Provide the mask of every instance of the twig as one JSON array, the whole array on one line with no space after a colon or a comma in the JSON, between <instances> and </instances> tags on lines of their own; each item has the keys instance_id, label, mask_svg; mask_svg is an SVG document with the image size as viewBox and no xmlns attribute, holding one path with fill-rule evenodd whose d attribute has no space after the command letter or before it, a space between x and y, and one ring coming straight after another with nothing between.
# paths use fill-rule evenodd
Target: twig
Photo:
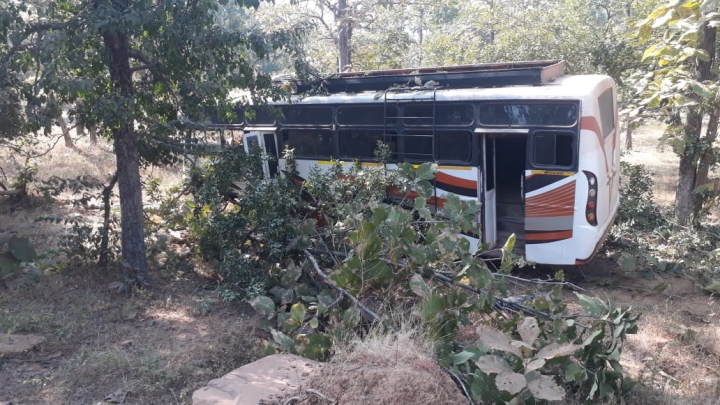
<instances>
[{"instance_id":1,"label":"twig","mask_svg":"<svg viewBox=\"0 0 720 405\"><path fill-rule=\"evenodd\" d=\"M586 290L572 283L568 282L553 281L549 280L533 279L524 279L520 277L502 274L500 273L492 273L497 277L506 278L510 280L514 280L520 282L545 285L560 285L565 286L569 288L574 291L586 291Z\"/></svg>"},{"instance_id":2,"label":"twig","mask_svg":"<svg viewBox=\"0 0 720 405\"><path fill-rule=\"evenodd\" d=\"M475 404L468 392L463 382L460 378L459 376L458 376L448 368L443 368L446 372L450 374L460 386L462 389L470 405L475 405Z\"/></svg>"},{"instance_id":3,"label":"twig","mask_svg":"<svg viewBox=\"0 0 720 405\"><path fill-rule=\"evenodd\" d=\"M333 284L328 281L329 276L322 271L313 255L307 250L303 250L303 253L307 256L314 268L317 273L322 277L325 282L333 288L337 290L347 297L357 306L377 322L380 322L380 317L371 310L364 305L354 296L344 289Z\"/></svg>"},{"instance_id":4,"label":"twig","mask_svg":"<svg viewBox=\"0 0 720 405\"><path fill-rule=\"evenodd\" d=\"M332 405L336 404L338 402L330 398L325 395L317 390L313 389L307 389L303 395L299 396L292 397L283 402L283 405L290 405L298 403L304 401L312 394L320 400L324 401Z\"/></svg>"}]
</instances>

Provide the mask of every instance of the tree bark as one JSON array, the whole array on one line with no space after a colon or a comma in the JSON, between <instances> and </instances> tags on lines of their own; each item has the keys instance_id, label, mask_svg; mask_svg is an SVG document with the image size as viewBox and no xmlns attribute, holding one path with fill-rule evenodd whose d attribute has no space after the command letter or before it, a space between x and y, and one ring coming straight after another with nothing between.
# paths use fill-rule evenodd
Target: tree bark
<instances>
[{"instance_id":1,"label":"tree bark","mask_svg":"<svg viewBox=\"0 0 720 405\"><path fill-rule=\"evenodd\" d=\"M338 4L336 16L336 20L338 24L337 44L338 48L338 72L348 71L352 70L351 62L351 54L350 50L352 25L348 13L348 9L347 0L338 0Z\"/></svg>"},{"instance_id":2,"label":"tree bark","mask_svg":"<svg viewBox=\"0 0 720 405\"><path fill-rule=\"evenodd\" d=\"M694 195L698 159L697 146L702 123L702 116L696 108L692 106L687 113L686 120L683 127L685 145L684 149L680 155L680 160L674 212L675 217L679 224L685 226L689 224L692 220L695 206Z\"/></svg>"},{"instance_id":3,"label":"tree bark","mask_svg":"<svg viewBox=\"0 0 720 405\"><path fill-rule=\"evenodd\" d=\"M632 137L632 132L633 130L632 123L628 120L627 124L625 141L625 145L624 149L627 150L632 150L633 146Z\"/></svg>"},{"instance_id":4,"label":"tree bark","mask_svg":"<svg viewBox=\"0 0 720 405\"><path fill-rule=\"evenodd\" d=\"M111 200L112 192L117 182L118 178L117 171L111 179L109 184L105 186L102 192L103 205L104 213L103 211L104 219L101 237L101 243L98 264L102 266L109 264L109 237L110 227L111 205Z\"/></svg>"},{"instance_id":5,"label":"tree bark","mask_svg":"<svg viewBox=\"0 0 720 405\"><path fill-rule=\"evenodd\" d=\"M114 146L117 162L117 172L120 202L121 206L121 243L123 264L128 267L133 274L129 275L137 282L145 285L148 281L148 269L146 257L146 247L144 239L142 193L139 165L138 137L134 127L134 120L127 111L123 122L113 129ZM127 110L131 108L129 103L134 95L132 76L128 54L128 38L122 31L107 27L100 31L109 59L108 64L110 77L114 89L124 104L117 107ZM128 7L130 0L122 1L112 0L114 8L123 13Z\"/></svg>"},{"instance_id":6,"label":"tree bark","mask_svg":"<svg viewBox=\"0 0 720 405\"><path fill-rule=\"evenodd\" d=\"M58 118L58 123L61 129L66 147L71 148L74 146L67 123L62 115Z\"/></svg>"},{"instance_id":7,"label":"tree bark","mask_svg":"<svg viewBox=\"0 0 720 405\"><path fill-rule=\"evenodd\" d=\"M692 222L696 224L703 202L695 197L695 188L701 184L697 180L707 183L707 172L703 172L701 160L706 160L708 170L712 158L712 143L707 147L702 147L709 139L701 140L701 136L703 112L702 106L688 108L686 120L683 126L684 149L680 157L679 173L676 194L675 217L680 225L687 226ZM696 57L695 80L704 81L712 78L712 68L715 52L716 29L705 23L701 29L701 35L698 48L706 51L711 57L709 61L703 61ZM715 136L716 132L708 128L707 135Z\"/></svg>"}]
</instances>

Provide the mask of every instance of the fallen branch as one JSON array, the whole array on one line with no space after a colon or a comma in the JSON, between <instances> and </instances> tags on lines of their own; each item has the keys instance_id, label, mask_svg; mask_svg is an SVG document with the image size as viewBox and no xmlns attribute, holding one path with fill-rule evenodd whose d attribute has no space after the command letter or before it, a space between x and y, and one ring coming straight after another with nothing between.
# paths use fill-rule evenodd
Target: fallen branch
<instances>
[{"instance_id":1,"label":"fallen branch","mask_svg":"<svg viewBox=\"0 0 720 405\"><path fill-rule=\"evenodd\" d=\"M540 316L552 320L558 319L558 317L534 309L521 303L527 299L533 298L529 295L524 296L503 298L493 296L493 308L499 312L506 310L523 313L532 316ZM454 286L476 294L487 294L487 292L458 282L450 277L439 273L433 273L431 278L436 281ZM328 255L336 255L342 257L347 257L346 253L335 251L325 251L317 249L303 250L307 256L310 252ZM379 259L388 265L397 269L407 266L407 262L401 261L394 263L390 260L381 258ZM575 325L588 329L591 327L575 322ZM565 316L559 318L566 319L573 319L578 316ZM560 282L555 282L545 281L544 284L563 284Z\"/></svg>"},{"instance_id":2,"label":"fallen branch","mask_svg":"<svg viewBox=\"0 0 720 405\"><path fill-rule=\"evenodd\" d=\"M307 257L310 261L318 275L320 275L326 283L332 287L340 292L348 298L357 306L373 319L377 322L380 322L380 317L367 307L363 304L354 296L344 289L333 284L328 281L329 276L322 271L313 255L307 250L303 250L303 252Z\"/></svg>"},{"instance_id":3,"label":"fallen branch","mask_svg":"<svg viewBox=\"0 0 720 405\"><path fill-rule=\"evenodd\" d=\"M467 390L464 383L463 384L463 380L448 368L443 368L457 383L462 389L465 396L470 404L471 405L475 405L475 404Z\"/></svg>"},{"instance_id":4,"label":"fallen branch","mask_svg":"<svg viewBox=\"0 0 720 405\"><path fill-rule=\"evenodd\" d=\"M15 196L23 194L23 190L16 189L12 189L10 190L0 190L0 196Z\"/></svg>"},{"instance_id":5,"label":"fallen branch","mask_svg":"<svg viewBox=\"0 0 720 405\"><path fill-rule=\"evenodd\" d=\"M283 402L283 405L290 405L299 403L305 401L311 395L315 396L320 400L328 403L332 405L336 405L337 401L330 398L323 394L317 390L313 389L307 389L303 395L297 396L289 398Z\"/></svg>"}]
</instances>

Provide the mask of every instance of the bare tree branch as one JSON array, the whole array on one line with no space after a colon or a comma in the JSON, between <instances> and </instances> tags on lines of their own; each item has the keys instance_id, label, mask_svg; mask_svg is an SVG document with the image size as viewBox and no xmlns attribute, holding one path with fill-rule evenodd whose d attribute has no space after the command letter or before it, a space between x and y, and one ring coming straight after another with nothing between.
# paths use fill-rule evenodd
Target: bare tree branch
<instances>
[{"instance_id":1,"label":"bare tree branch","mask_svg":"<svg viewBox=\"0 0 720 405\"><path fill-rule=\"evenodd\" d=\"M328 281L328 275L323 272L320 268L316 260L312 254L307 250L303 250L303 252L309 260L313 266L315 270L328 285L340 292L348 298L358 307L362 310L368 315L376 322L380 322L380 317L367 307L360 302L357 298L344 289L333 284Z\"/></svg>"}]
</instances>

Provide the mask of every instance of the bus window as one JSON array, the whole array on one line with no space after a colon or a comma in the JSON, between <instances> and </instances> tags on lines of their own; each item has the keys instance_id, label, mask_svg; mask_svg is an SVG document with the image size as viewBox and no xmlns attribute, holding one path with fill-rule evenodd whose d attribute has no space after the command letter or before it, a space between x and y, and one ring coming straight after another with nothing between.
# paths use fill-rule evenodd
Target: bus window
<instances>
[{"instance_id":1,"label":"bus window","mask_svg":"<svg viewBox=\"0 0 720 405\"><path fill-rule=\"evenodd\" d=\"M434 160L433 145L433 139L431 134L418 132L419 133L406 132L401 137L403 145L403 156L406 160L419 161L425 162Z\"/></svg>"},{"instance_id":2,"label":"bus window","mask_svg":"<svg viewBox=\"0 0 720 405\"><path fill-rule=\"evenodd\" d=\"M491 126L562 126L566 127L573 126L577 123L577 117L578 113L576 105L571 103L553 103L543 102L542 104L538 103L488 103L480 105L479 112L479 120L481 124Z\"/></svg>"},{"instance_id":3,"label":"bus window","mask_svg":"<svg viewBox=\"0 0 720 405\"><path fill-rule=\"evenodd\" d=\"M534 147L533 158L535 164L539 166L568 167L572 166L574 162L574 134L558 132L540 131L535 133L533 139Z\"/></svg>"},{"instance_id":4,"label":"bus window","mask_svg":"<svg viewBox=\"0 0 720 405\"><path fill-rule=\"evenodd\" d=\"M609 136L615 128L615 117L614 106L613 89L611 88L602 93L598 98L601 126L604 137Z\"/></svg>"},{"instance_id":5,"label":"bus window","mask_svg":"<svg viewBox=\"0 0 720 405\"><path fill-rule=\"evenodd\" d=\"M296 157L310 157L328 159L332 157L333 153L333 139L332 132L328 130L282 130L284 144L290 149L294 149L294 153Z\"/></svg>"},{"instance_id":6,"label":"bus window","mask_svg":"<svg viewBox=\"0 0 720 405\"><path fill-rule=\"evenodd\" d=\"M372 159L374 156L374 152L377 147L377 142L383 140L383 131L379 130L340 130L338 133L341 158L360 159Z\"/></svg>"},{"instance_id":7,"label":"bus window","mask_svg":"<svg viewBox=\"0 0 720 405\"><path fill-rule=\"evenodd\" d=\"M359 106L355 105L353 106L340 106L337 110L337 120L339 125L344 126L372 126L395 125L397 121L398 111L397 106L391 105L386 105L385 112L382 105L369 105Z\"/></svg>"},{"instance_id":8,"label":"bus window","mask_svg":"<svg viewBox=\"0 0 720 405\"><path fill-rule=\"evenodd\" d=\"M471 158L472 147L471 142L471 133L464 131L436 131L436 140L438 147L437 159L441 161L454 161L469 162Z\"/></svg>"},{"instance_id":9,"label":"bus window","mask_svg":"<svg viewBox=\"0 0 720 405\"><path fill-rule=\"evenodd\" d=\"M253 108L249 108L244 112L247 124L250 125L275 125L275 117L280 113L275 109L266 105L266 107Z\"/></svg>"},{"instance_id":10,"label":"bus window","mask_svg":"<svg viewBox=\"0 0 720 405\"><path fill-rule=\"evenodd\" d=\"M315 126L328 125L332 125L333 121L333 111L332 107L326 106L314 106L310 107L306 106L292 106L290 107L283 107L282 110L283 117L280 119L283 124L291 126L296 125L310 125Z\"/></svg>"},{"instance_id":11,"label":"bus window","mask_svg":"<svg viewBox=\"0 0 720 405\"><path fill-rule=\"evenodd\" d=\"M435 119L434 124L437 126L467 126L472 124L474 120L474 109L472 105L468 104L435 104ZM429 126L433 124L433 107L431 104L424 103L420 104L411 104L407 105L403 108L404 124L408 126Z\"/></svg>"}]
</instances>

